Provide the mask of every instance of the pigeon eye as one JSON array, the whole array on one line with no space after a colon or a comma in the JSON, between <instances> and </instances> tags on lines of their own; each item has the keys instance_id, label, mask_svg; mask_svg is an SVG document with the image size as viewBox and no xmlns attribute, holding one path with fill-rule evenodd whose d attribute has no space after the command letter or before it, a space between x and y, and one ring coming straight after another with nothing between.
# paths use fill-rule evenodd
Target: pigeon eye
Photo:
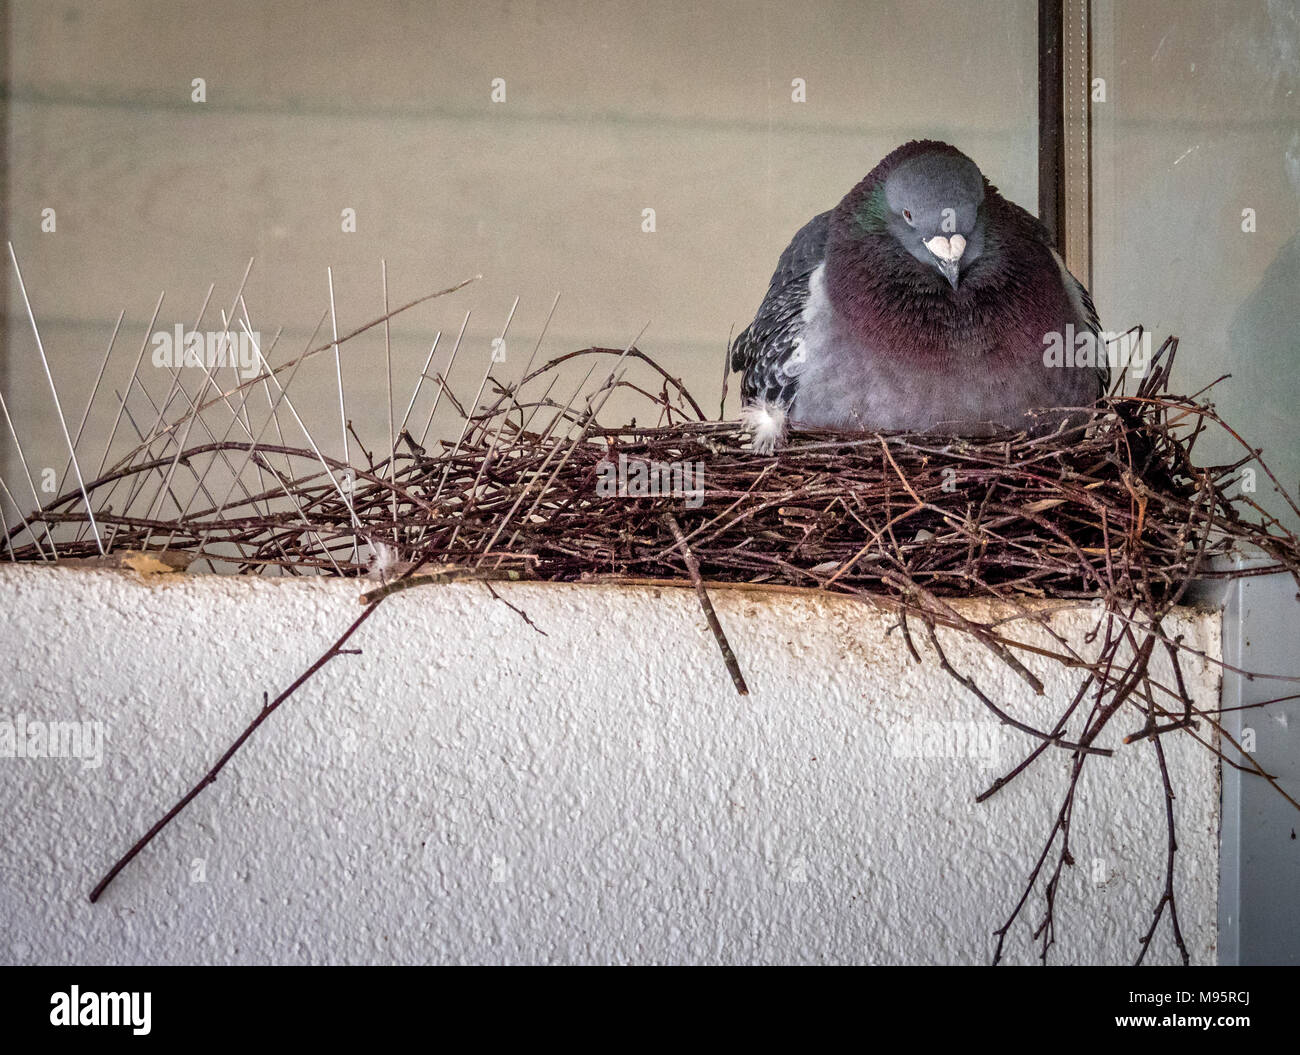
<instances>
[{"instance_id":1,"label":"pigeon eye","mask_svg":"<svg viewBox=\"0 0 1300 1055\"><path fill-rule=\"evenodd\" d=\"M904 209L902 214L905 220L910 224L914 221L910 210Z\"/></svg>"}]
</instances>

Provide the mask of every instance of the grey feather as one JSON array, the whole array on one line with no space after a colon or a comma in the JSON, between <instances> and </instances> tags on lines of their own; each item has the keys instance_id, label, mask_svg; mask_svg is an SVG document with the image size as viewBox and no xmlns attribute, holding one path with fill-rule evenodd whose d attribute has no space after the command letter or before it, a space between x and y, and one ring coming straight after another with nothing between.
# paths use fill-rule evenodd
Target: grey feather
<instances>
[{"instance_id":1,"label":"grey feather","mask_svg":"<svg viewBox=\"0 0 1300 1055\"><path fill-rule=\"evenodd\" d=\"M742 372L742 397L745 403L768 402L786 409L794 401L798 378L789 365L802 330L802 315L808 299L810 277L824 259L831 212L827 211L816 216L798 231L781 255L765 296L753 322L735 338L731 352L731 369Z\"/></svg>"}]
</instances>

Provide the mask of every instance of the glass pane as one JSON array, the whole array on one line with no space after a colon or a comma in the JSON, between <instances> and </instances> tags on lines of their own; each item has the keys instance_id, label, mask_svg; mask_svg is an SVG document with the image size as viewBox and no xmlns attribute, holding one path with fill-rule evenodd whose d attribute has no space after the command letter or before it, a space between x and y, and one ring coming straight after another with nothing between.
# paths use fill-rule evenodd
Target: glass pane
<instances>
[{"instance_id":1,"label":"glass pane","mask_svg":"<svg viewBox=\"0 0 1300 1055\"><path fill-rule=\"evenodd\" d=\"M1189 394L1229 372L1232 376L1212 390L1218 410L1253 446L1263 446L1266 460L1293 495L1300 480L1300 439L1294 414L1300 399L1300 237L1300 30L1296 5L1262 0L1225 4L1209 0L1145 0L1141 3L1094 0L1093 73L1105 80L1105 102L1094 102L1094 295L1106 329L1118 331L1140 322L1159 340L1172 333L1181 339L1173 386ZM1223 436L1210 436L1200 461L1235 461L1245 451ZM1255 498L1273 513L1296 521L1262 475Z\"/></svg>"}]
</instances>

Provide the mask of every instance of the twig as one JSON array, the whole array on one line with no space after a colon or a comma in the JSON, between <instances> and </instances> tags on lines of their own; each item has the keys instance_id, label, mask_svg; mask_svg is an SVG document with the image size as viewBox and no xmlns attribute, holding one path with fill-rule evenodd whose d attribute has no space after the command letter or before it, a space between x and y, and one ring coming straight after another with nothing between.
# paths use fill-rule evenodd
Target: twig
<instances>
[{"instance_id":1,"label":"twig","mask_svg":"<svg viewBox=\"0 0 1300 1055\"><path fill-rule=\"evenodd\" d=\"M725 664L738 693L743 696L750 693L733 651L721 626L700 574L698 562L692 553L680 526L673 514L664 514L663 521L673 533L683 558L708 625L719 647Z\"/></svg>"}]
</instances>

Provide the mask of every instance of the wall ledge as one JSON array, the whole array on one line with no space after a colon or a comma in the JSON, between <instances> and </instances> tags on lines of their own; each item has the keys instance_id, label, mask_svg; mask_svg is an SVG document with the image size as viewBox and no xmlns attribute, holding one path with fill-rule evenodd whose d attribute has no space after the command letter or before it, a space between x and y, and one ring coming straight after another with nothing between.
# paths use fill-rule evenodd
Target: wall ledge
<instances>
[{"instance_id":1,"label":"wall ledge","mask_svg":"<svg viewBox=\"0 0 1300 1055\"><path fill-rule=\"evenodd\" d=\"M175 575L149 584L122 572L0 566L0 722L92 721L103 729L101 765L74 758L0 758L0 804L9 832L0 849L0 885L9 923L0 950L5 963L984 963L1044 841L1065 787L1065 753L1044 759L981 806L972 799L1027 752L1029 738L998 723L933 663L913 663L889 615L849 599L717 589L713 600L752 690L737 696L690 590L520 583L494 586L545 635L475 582L417 588L388 599L352 641L364 654L337 658L266 722L235 760L92 907L85 896L101 873L209 767L261 706L307 667L360 612L358 582ZM1164 798L1150 745L1118 746L1137 715L1106 730L1115 757L1091 759L1083 777L1057 916L1055 963L1130 963L1163 884ZM1215 962L1219 804L1218 760L1186 735L1164 738L1178 801L1180 921L1195 963ZM1017 718L1045 725L1068 700L1074 678L1032 655L1024 659L1048 687L1041 699L978 644L940 630L950 660ZM1168 628L1214 658L1221 648L1218 612L1180 608ZM1064 640L1086 652L1097 605L1038 605ZM1189 661L1183 671L1198 705L1216 705L1220 677L1213 663ZM1029 924L1016 924L1006 948L1011 962L1035 961ZM1177 958L1163 925L1151 949L1155 963ZM957 602L972 617L994 612L985 601ZM1046 629L1023 624L1027 638L1050 642Z\"/></svg>"}]
</instances>

